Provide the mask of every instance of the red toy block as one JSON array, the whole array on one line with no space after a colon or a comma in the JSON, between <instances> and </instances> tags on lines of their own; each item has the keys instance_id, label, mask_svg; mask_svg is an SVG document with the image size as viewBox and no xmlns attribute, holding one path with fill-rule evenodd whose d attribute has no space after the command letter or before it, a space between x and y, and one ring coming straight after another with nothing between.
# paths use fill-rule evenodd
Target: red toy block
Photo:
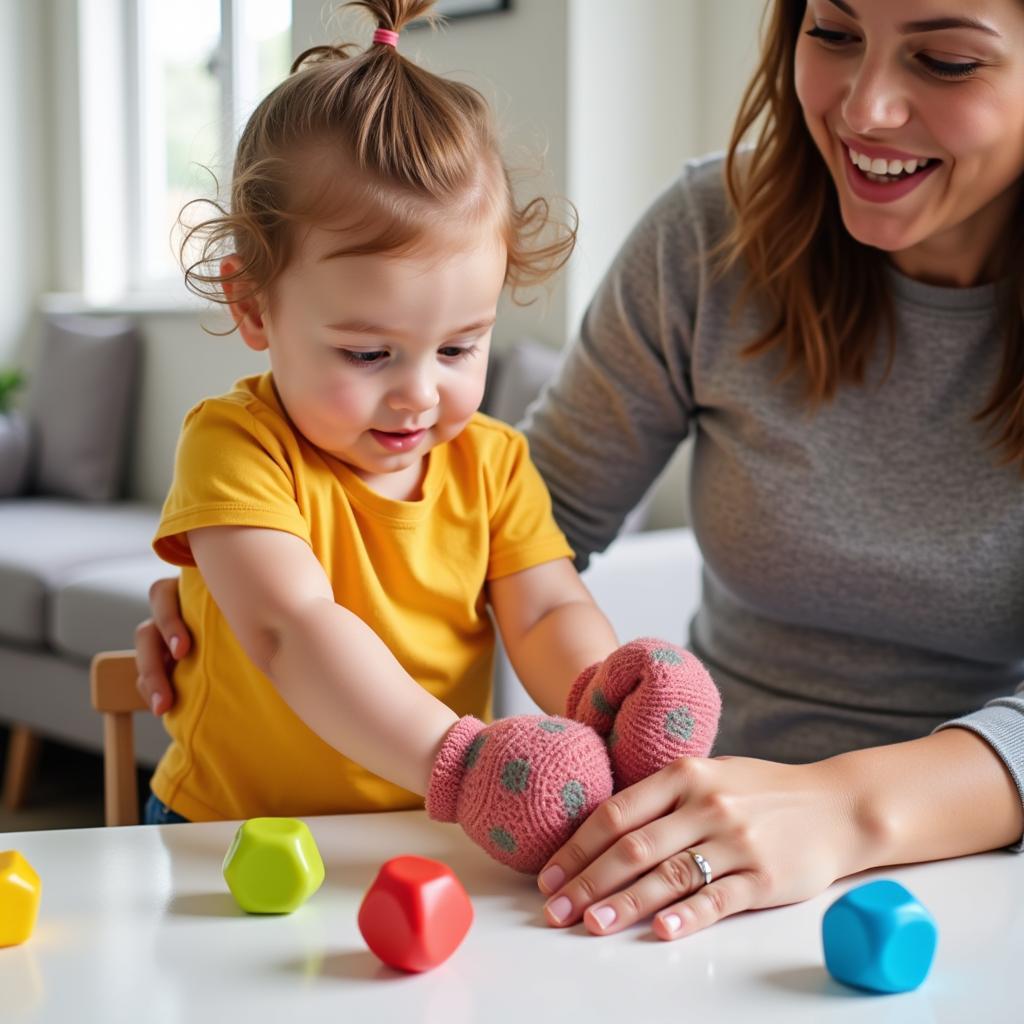
<instances>
[{"instance_id":1,"label":"red toy block","mask_svg":"<svg viewBox=\"0 0 1024 1024\"><path fill-rule=\"evenodd\" d=\"M456 950L468 931L473 919L472 904L462 884L448 866L435 860L410 855L397 857L385 862L365 895L358 914L358 926L370 950L388 966L411 972L421 972L438 966Z\"/></svg>"}]
</instances>

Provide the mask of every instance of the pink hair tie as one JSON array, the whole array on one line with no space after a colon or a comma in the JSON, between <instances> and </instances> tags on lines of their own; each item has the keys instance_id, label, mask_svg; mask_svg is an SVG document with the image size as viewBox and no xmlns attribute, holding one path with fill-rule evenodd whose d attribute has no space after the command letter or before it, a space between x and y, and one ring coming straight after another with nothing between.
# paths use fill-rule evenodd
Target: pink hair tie
<instances>
[{"instance_id":1,"label":"pink hair tie","mask_svg":"<svg viewBox=\"0 0 1024 1024\"><path fill-rule=\"evenodd\" d=\"M400 33L382 28L375 29L372 39L373 43L379 43L397 48Z\"/></svg>"}]
</instances>

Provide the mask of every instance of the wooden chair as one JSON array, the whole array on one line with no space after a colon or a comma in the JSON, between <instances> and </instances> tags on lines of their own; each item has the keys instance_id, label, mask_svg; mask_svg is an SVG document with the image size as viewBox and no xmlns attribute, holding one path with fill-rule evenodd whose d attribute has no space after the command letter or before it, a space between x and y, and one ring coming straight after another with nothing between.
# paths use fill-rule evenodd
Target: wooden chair
<instances>
[{"instance_id":1,"label":"wooden chair","mask_svg":"<svg viewBox=\"0 0 1024 1024\"><path fill-rule=\"evenodd\" d=\"M7 811L18 811L25 807L28 801L28 793L34 778L42 746L42 737L28 726L13 724L10 731L3 781L1 801Z\"/></svg>"},{"instance_id":2,"label":"wooden chair","mask_svg":"<svg viewBox=\"0 0 1024 1024\"><path fill-rule=\"evenodd\" d=\"M104 714L104 760L105 820L107 826L139 824L138 799L132 716L135 711L147 709L136 687L137 674L134 651L110 651L96 654L91 663L91 700L94 708Z\"/></svg>"}]
</instances>

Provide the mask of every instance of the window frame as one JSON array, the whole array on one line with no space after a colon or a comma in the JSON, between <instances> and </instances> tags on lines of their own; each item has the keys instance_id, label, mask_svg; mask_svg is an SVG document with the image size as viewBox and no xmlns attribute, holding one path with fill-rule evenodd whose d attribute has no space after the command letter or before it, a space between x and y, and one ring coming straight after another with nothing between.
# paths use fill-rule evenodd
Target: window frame
<instances>
[{"instance_id":1,"label":"window frame","mask_svg":"<svg viewBox=\"0 0 1024 1024\"><path fill-rule=\"evenodd\" d=\"M147 226L146 193L147 156L143 117L147 108L146 80L141 71L144 24L139 0L77 0L78 69L72 84L77 102L81 171L80 209L81 239L80 291L89 306L108 306L151 301L155 306L191 306L200 302L189 294L180 277L159 278L149 274L146 266ZM241 51L242 0L219 0L221 33L215 73L220 85L218 167L231 167L236 136L248 111L242 108L253 100L254 81L246 88L242 75L252 76L251 61ZM112 215L109 199L112 188L127 198ZM294 32L294 3L290 29Z\"/></svg>"}]
</instances>

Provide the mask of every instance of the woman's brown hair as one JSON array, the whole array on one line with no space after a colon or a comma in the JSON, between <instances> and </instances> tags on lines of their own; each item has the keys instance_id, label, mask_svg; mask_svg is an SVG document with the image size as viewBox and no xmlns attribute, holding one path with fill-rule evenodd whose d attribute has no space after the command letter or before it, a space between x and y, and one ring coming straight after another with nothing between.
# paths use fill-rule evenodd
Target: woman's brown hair
<instances>
[{"instance_id":1,"label":"woman's brown hair","mask_svg":"<svg viewBox=\"0 0 1024 1024\"><path fill-rule=\"evenodd\" d=\"M729 145L725 169L727 189L735 209L734 224L719 248L722 271L742 262L748 275L739 302L767 298L775 315L770 327L744 351L751 356L782 348L785 374L802 373L811 407L834 397L841 384L861 385L877 338L888 335L890 363L894 353L893 309L885 278L883 255L853 238L844 227L832 178L804 122L795 87L794 55L806 8L805 0L776 0L765 16L760 63L743 97ZM1005 338L1001 370L985 405L974 418L986 423L1007 463L1017 463L1024 476L1024 247L1017 245L1010 286L1000 313ZM756 144L749 150L743 144L756 133Z\"/></svg>"},{"instance_id":2,"label":"woman's brown hair","mask_svg":"<svg viewBox=\"0 0 1024 1024\"><path fill-rule=\"evenodd\" d=\"M236 150L228 206L202 199L189 203L212 203L218 214L185 228L180 250L187 288L202 297L226 304L222 284L238 280L245 294L266 297L293 254L294 226L318 221L347 229L345 254L409 252L435 225L460 226L491 218L507 247L506 283L516 290L545 280L568 260L576 240L576 214L569 204L567 222L558 221L546 199L538 197L518 206L502 159L490 109L476 89L424 70L385 42L361 51L348 44L315 46L296 58L289 77L263 99L246 123ZM364 9L379 28L399 33L413 21L430 15L434 0L351 0L347 6ZM219 260L229 252L238 255L241 267L227 278L219 272ZM199 256L190 263L185 253L198 242Z\"/></svg>"}]
</instances>

